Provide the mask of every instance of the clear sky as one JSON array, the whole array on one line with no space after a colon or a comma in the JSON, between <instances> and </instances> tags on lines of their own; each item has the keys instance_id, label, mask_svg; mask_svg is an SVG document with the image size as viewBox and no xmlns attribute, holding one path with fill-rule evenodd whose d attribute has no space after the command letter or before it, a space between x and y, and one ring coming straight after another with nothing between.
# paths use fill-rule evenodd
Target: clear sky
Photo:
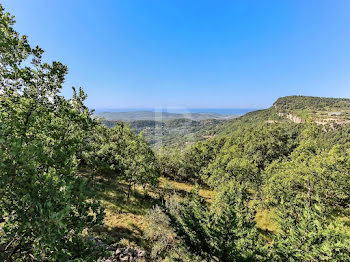
<instances>
[{"instance_id":1,"label":"clear sky","mask_svg":"<svg viewBox=\"0 0 350 262\"><path fill-rule=\"evenodd\" d=\"M181 107L198 108L262 108L270 106L278 97L289 95L306 95L340 97L350 97L350 0L277 0L273 1L265 0L232 0L228 1L212 0L58 0L0 0L5 8L17 17L16 30L29 36L31 44L41 46L46 52L45 59L61 61L69 66L69 72L63 93L68 96L72 85L83 87L88 94L88 105L93 108Z\"/></svg>"}]
</instances>

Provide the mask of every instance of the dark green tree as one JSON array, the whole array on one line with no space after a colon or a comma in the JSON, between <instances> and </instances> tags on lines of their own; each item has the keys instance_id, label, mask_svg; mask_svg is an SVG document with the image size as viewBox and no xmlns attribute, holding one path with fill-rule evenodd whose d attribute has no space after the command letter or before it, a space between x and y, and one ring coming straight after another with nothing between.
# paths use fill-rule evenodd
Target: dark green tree
<instances>
[{"instance_id":1,"label":"dark green tree","mask_svg":"<svg viewBox=\"0 0 350 262\"><path fill-rule=\"evenodd\" d=\"M194 191L189 198L182 200L177 197L171 198L166 205L165 211L170 219L170 223L177 237L181 238L181 244L185 243L187 248L196 256L200 257L206 261L255 261L262 260L264 252L263 243L259 237L259 233L255 226L254 215L255 217L255 208L249 204L251 198L246 186L235 182L232 182L222 188L214 203L209 208L207 203Z\"/></svg>"},{"instance_id":2,"label":"dark green tree","mask_svg":"<svg viewBox=\"0 0 350 262\"><path fill-rule=\"evenodd\" d=\"M210 185L215 187L228 182L232 179L244 182L248 182L255 190L259 190L262 183L262 171L274 161L288 156L294 147L295 142L292 135L283 126L277 125L272 125L264 123L264 124L242 126L233 132L229 137L221 149L216 155L215 159L208 166L204 171L204 179Z\"/></svg>"},{"instance_id":3,"label":"dark green tree","mask_svg":"<svg viewBox=\"0 0 350 262\"><path fill-rule=\"evenodd\" d=\"M274 238L270 254L270 259L274 261L307 261L311 262L316 261L350 261L350 233L344 223L338 219L333 217L327 216L323 207L317 204L311 205L305 202L297 204L297 213L291 212L291 209L285 206L283 201L279 207L280 223L281 230Z\"/></svg>"},{"instance_id":4,"label":"dark green tree","mask_svg":"<svg viewBox=\"0 0 350 262\"><path fill-rule=\"evenodd\" d=\"M141 134L138 135L133 132L127 124L123 123L118 123L112 128L108 128L100 125L95 128L87 146L82 155L85 165L93 171L93 175L101 175L110 179L115 179L127 182L129 188L128 193L128 200L130 196L132 186L137 185L141 185L146 189L147 185L153 186L157 184L159 175L160 174L155 155Z\"/></svg>"}]
</instances>

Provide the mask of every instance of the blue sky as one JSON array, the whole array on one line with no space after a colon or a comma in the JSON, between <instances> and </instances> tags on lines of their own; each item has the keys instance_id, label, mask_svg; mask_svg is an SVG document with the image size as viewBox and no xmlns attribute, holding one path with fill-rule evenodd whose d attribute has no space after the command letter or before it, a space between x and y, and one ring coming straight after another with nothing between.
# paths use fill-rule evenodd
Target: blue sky
<instances>
[{"instance_id":1,"label":"blue sky","mask_svg":"<svg viewBox=\"0 0 350 262\"><path fill-rule=\"evenodd\" d=\"M221 108L262 108L270 106L278 97L289 95L306 95L340 97L350 97L350 0L296 0L292 1L246 0L238 1L200 0L102 0L98 1L82 0L1 0L3 6L17 18L16 28L20 33L28 35L31 43L42 47L46 51L45 60L58 60L68 65L69 71L63 92L68 97L71 93L70 86L82 86L88 94L87 104L93 108L152 108L156 107Z\"/></svg>"}]
</instances>

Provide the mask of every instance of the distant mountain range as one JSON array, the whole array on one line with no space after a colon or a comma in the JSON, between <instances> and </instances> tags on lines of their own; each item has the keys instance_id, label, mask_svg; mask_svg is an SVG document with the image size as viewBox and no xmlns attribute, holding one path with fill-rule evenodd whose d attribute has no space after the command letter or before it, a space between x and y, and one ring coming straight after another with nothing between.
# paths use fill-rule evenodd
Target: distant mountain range
<instances>
[{"instance_id":1,"label":"distant mountain range","mask_svg":"<svg viewBox=\"0 0 350 262\"><path fill-rule=\"evenodd\" d=\"M112 121L122 121L127 122L139 120L146 120L167 121L177 119L187 119L199 121L203 120L214 119L221 120L237 118L243 114L230 114L208 113L178 113L164 112L142 111L130 111L128 112L105 112L95 113L95 117L96 116L105 120Z\"/></svg>"}]
</instances>

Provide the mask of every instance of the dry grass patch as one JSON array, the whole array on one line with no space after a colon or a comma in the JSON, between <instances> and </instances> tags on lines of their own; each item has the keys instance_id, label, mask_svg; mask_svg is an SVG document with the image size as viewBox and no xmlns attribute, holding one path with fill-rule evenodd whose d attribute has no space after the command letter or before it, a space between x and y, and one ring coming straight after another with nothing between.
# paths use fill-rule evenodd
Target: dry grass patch
<instances>
[{"instance_id":1,"label":"dry grass patch","mask_svg":"<svg viewBox=\"0 0 350 262\"><path fill-rule=\"evenodd\" d=\"M277 215L275 211L276 210L264 209L258 211L255 218L256 226L258 228L263 231L271 233L276 232L278 232L279 228L279 226L277 222Z\"/></svg>"},{"instance_id":2,"label":"dry grass patch","mask_svg":"<svg viewBox=\"0 0 350 262\"><path fill-rule=\"evenodd\" d=\"M148 212L153 206L161 204L163 198L167 195L175 193L182 196L190 192L196 186L185 183L175 182L165 178L160 178L159 185L153 188L147 188L147 192L141 187L135 187L128 202L127 197L128 187L126 183L102 177L97 177L91 185L96 189L98 198L102 203L105 208L106 216L103 225L95 229L101 239L103 239L106 243L125 242L133 243L146 249L149 247L147 239L144 236L144 232L147 228L146 216ZM200 189L200 195L209 202L213 200L215 196L215 192L207 189Z\"/></svg>"},{"instance_id":3,"label":"dry grass patch","mask_svg":"<svg viewBox=\"0 0 350 262\"><path fill-rule=\"evenodd\" d=\"M162 177L160 180L159 187L166 190L172 190L176 193L182 195L191 192L195 187L195 185L187 183L181 182L172 181L166 178ZM212 202L215 198L216 194L215 191L209 189L201 188L199 191L199 195L205 199L209 202Z\"/></svg>"}]
</instances>

